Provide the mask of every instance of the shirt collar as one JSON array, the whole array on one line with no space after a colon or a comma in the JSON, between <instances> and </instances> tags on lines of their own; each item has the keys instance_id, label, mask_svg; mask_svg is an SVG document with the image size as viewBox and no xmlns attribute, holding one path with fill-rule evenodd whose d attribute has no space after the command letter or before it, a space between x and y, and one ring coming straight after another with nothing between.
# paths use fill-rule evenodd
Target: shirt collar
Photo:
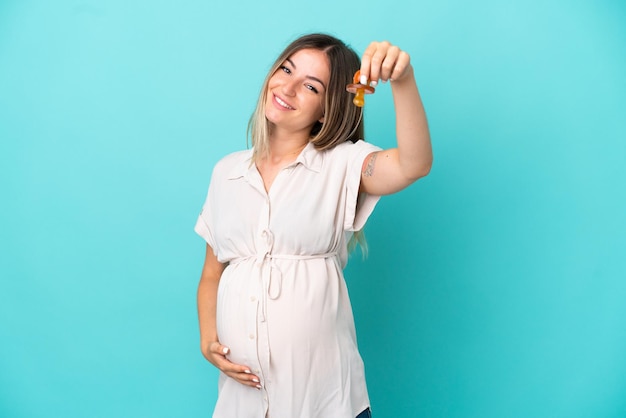
<instances>
[{"instance_id":1,"label":"shirt collar","mask_svg":"<svg viewBox=\"0 0 626 418\"><path fill-rule=\"evenodd\" d=\"M252 157L252 148L243 153L243 157L234 165L228 174L227 180L233 180L238 178L245 177L250 169L253 168L253 164L251 163Z\"/></svg>"},{"instance_id":2,"label":"shirt collar","mask_svg":"<svg viewBox=\"0 0 626 418\"><path fill-rule=\"evenodd\" d=\"M319 173L321 170L323 162L324 152L317 150L312 142L309 142L301 152L296 159L291 165L296 165L299 163L308 169L317 173Z\"/></svg>"},{"instance_id":3,"label":"shirt collar","mask_svg":"<svg viewBox=\"0 0 626 418\"><path fill-rule=\"evenodd\" d=\"M317 150L312 142L309 142L293 162L286 167L292 167L301 164L306 168L317 173L321 171L323 162L324 152ZM234 165L227 178L231 180L247 176L250 170L254 169L254 165L251 163L253 152L251 148L238 163Z\"/></svg>"}]
</instances>

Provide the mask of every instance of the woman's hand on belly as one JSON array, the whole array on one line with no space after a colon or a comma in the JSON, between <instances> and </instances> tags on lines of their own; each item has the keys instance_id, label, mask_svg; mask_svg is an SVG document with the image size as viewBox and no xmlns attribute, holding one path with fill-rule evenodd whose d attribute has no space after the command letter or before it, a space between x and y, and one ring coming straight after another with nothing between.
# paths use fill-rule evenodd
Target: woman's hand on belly
<instances>
[{"instance_id":1,"label":"woman's hand on belly","mask_svg":"<svg viewBox=\"0 0 626 418\"><path fill-rule=\"evenodd\" d=\"M230 352L229 348L220 344L220 343L216 341L208 344L202 351L205 358L223 373L229 377L244 385L252 387L257 389L261 389L258 376L252 374L249 367L233 363L226 358L226 355Z\"/></svg>"}]
</instances>

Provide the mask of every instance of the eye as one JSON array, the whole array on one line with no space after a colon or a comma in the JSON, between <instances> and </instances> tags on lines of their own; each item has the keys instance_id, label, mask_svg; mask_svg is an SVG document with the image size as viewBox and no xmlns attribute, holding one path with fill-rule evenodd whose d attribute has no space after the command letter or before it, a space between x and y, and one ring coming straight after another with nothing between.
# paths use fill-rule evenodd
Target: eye
<instances>
[{"instance_id":1,"label":"eye","mask_svg":"<svg viewBox=\"0 0 626 418\"><path fill-rule=\"evenodd\" d=\"M291 70L284 65L281 65L279 68L284 72L287 74L291 74Z\"/></svg>"},{"instance_id":2,"label":"eye","mask_svg":"<svg viewBox=\"0 0 626 418\"><path fill-rule=\"evenodd\" d=\"M312 85L308 84L306 84L305 87L309 90L315 93L316 94L320 93L319 92L317 88Z\"/></svg>"}]
</instances>

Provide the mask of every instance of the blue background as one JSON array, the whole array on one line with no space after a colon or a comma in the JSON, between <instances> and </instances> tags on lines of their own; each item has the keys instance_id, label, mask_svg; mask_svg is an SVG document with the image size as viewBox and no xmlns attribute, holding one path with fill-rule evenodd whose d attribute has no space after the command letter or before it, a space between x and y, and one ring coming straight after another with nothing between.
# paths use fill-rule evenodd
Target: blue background
<instances>
[{"instance_id":1,"label":"blue background","mask_svg":"<svg viewBox=\"0 0 626 418\"><path fill-rule=\"evenodd\" d=\"M82 0L47 2L2 0L0 10L0 417L209 417L216 395L216 371L200 356L194 294L203 261L204 242L192 232L215 162L226 153L246 147L245 127L270 63L290 40L309 31L331 32L362 52L371 40L389 40L410 52L430 122L436 161L430 176L398 194L383 198L366 229L371 251L365 262L356 253L346 271L376 418L419 417L626 417L626 80L626 5L623 1L452 0L433 2L259 2ZM393 114L389 85L382 85L366 104L367 140L385 147L393 146Z\"/></svg>"}]
</instances>

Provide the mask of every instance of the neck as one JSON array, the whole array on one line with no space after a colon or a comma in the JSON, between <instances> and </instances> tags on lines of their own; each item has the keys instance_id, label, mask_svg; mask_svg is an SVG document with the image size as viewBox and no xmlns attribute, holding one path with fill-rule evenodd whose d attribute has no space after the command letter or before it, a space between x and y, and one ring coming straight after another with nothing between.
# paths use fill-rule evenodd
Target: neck
<instances>
[{"instance_id":1,"label":"neck","mask_svg":"<svg viewBox=\"0 0 626 418\"><path fill-rule=\"evenodd\" d=\"M270 162L277 163L289 160L294 160L301 151L305 148L308 143L308 141L304 143L300 142L281 142L271 141L270 144L268 159Z\"/></svg>"},{"instance_id":2,"label":"neck","mask_svg":"<svg viewBox=\"0 0 626 418\"><path fill-rule=\"evenodd\" d=\"M304 136L291 133L282 135L275 130L270 136L269 141L269 156L271 160L279 160L293 158L303 150L309 142L309 138L308 135Z\"/></svg>"}]
</instances>

